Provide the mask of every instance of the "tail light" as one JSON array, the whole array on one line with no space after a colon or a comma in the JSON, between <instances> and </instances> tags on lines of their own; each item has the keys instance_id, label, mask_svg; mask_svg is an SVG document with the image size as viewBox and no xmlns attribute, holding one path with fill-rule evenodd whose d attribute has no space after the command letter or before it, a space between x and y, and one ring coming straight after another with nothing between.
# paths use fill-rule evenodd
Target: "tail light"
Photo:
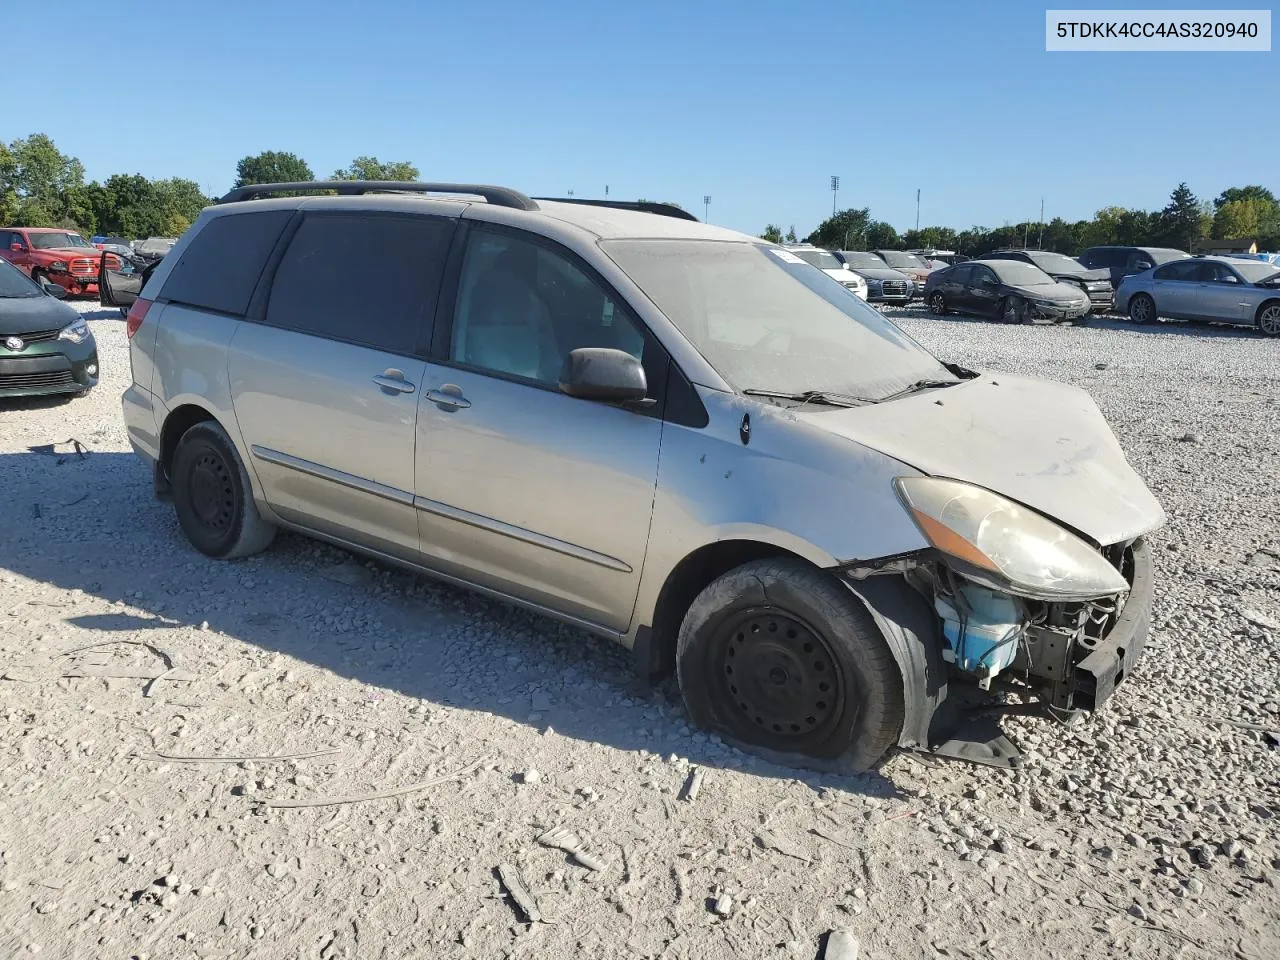
<instances>
[{"instance_id":1,"label":"tail light","mask_svg":"<svg viewBox=\"0 0 1280 960\"><path fill-rule=\"evenodd\" d=\"M129 339L133 337L142 324L153 302L145 299L137 299L128 311L126 319L126 332Z\"/></svg>"}]
</instances>

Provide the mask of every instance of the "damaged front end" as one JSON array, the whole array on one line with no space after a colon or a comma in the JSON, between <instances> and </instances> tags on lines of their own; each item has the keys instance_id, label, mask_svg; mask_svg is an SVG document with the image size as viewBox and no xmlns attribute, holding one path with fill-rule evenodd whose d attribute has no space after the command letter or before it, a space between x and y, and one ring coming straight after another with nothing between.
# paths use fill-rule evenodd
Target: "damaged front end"
<instances>
[{"instance_id":1,"label":"damaged front end","mask_svg":"<svg viewBox=\"0 0 1280 960\"><path fill-rule=\"evenodd\" d=\"M1036 714L1066 721L1079 711L1098 710L1132 669L1145 643L1152 604L1150 551L1142 537L1099 549L1045 518L984 489L951 480L917 478L899 483L899 494L932 548L877 564L853 564L843 570L850 587L863 600L886 636L903 672L907 711L899 745L983 763L1012 766L1019 753L997 725L1001 714Z\"/></svg>"}]
</instances>

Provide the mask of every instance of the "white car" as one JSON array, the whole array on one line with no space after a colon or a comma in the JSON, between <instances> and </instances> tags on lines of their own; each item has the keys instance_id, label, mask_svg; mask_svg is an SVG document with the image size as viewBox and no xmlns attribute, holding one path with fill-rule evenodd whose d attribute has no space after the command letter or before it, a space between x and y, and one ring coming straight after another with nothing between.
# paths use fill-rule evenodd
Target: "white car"
<instances>
[{"instance_id":1,"label":"white car","mask_svg":"<svg viewBox=\"0 0 1280 960\"><path fill-rule=\"evenodd\" d=\"M868 297L868 288L865 279L851 270L831 252L808 244L786 246L785 250L801 260L820 269L839 282L865 302Z\"/></svg>"}]
</instances>

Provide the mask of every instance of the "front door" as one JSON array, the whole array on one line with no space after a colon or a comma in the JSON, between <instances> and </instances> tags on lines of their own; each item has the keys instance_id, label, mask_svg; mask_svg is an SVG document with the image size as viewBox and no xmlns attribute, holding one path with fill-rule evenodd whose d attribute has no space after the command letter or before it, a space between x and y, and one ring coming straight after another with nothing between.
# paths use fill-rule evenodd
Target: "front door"
<instances>
[{"instance_id":1,"label":"front door","mask_svg":"<svg viewBox=\"0 0 1280 960\"><path fill-rule=\"evenodd\" d=\"M966 289L966 296L970 304L969 308L972 312L986 316L997 316L1000 311L1000 283L994 272L986 265L974 264L971 279Z\"/></svg>"},{"instance_id":2,"label":"front door","mask_svg":"<svg viewBox=\"0 0 1280 960\"><path fill-rule=\"evenodd\" d=\"M1248 292L1250 286L1225 264L1212 261L1202 261L1197 304L1203 318L1238 323L1252 321L1254 305Z\"/></svg>"},{"instance_id":3,"label":"front door","mask_svg":"<svg viewBox=\"0 0 1280 960\"><path fill-rule=\"evenodd\" d=\"M592 346L627 350L650 366L666 360L617 296L576 256L549 242L518 231L475 225L470 228L448 336L436 340L440 361L428 365L419 403L416 490L424 562L441 570L608 631L621 632L629 626L645 552L655 488L662 422L648 412L568 397L556 389L560 367L571 349Z\"/></svg>"},{"instance_id":4,"label":"front door","mask_svg":"<svg viewBox=\"0 0 1280 960\"><path fill-rule=\"evenodd\" d=\"M418 561L417 520L413 505L415 424L425 365L419 354L427 344L442 272L455 221L446 217L386 215L355 212L307 214L299 225L275 273L262 322L242 321L229 349L229 371L236 417L268 503L285 520L395 557Z\"/></svg>"}]
</instances>

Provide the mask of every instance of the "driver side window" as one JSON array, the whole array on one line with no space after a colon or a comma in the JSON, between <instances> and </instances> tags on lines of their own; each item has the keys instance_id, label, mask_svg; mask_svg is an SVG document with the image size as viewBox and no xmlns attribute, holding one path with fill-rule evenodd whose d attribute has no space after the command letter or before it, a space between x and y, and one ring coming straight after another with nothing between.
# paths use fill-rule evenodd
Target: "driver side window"
<instances>
[{"instance_id":1,"label":"driver side window","mask_svg":"<svg viewBox=\"0 0 1280 960\"><path fill-rule=\"evenodd\" d=\"M472 228L461 273L450 348L451 359L462 364L555 387L565 360L572 350L583 347L619 348L643 360L644 338L639 323L571 259L541 244L509 234Z\"/></svg>"}]
</instances>

